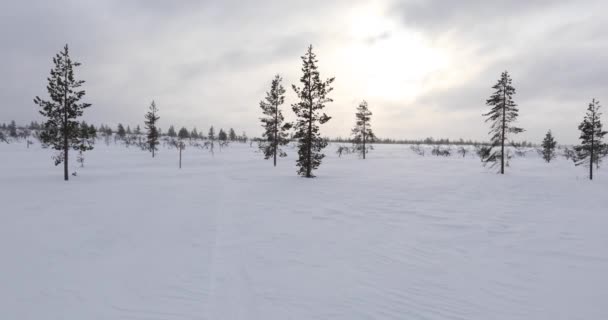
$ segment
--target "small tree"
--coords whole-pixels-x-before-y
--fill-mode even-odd
[[[280,106],[284,103],[285,97],[285,90],[282,84],[282,78],[277,74],[272,81],[270,91],[267,92],[264,100],[260,101],[260,106],[265,117],[261,118],[262,126],[265,129],[259,144],[259,147],[264,154],[264,159],[269,159],[273,156],[275,168],[277,161],[277,156],[282,157],[288,155],[280,149],[280,146],[286,145],[289,141],[288,136],[288,130],[293,126],[289,123],[284,123],[284,118]],[[245,133],[242,134],[246,137]]]
[[[366,101],[362,101],[357,108],[356,117],[356,126],[352,129],[353,141],[353,150],[361,155],[364,160],[367,154],[372,148],[372,146],[368,144],[374,142],[376,138],[371,128],[370,122],[372,113],[368,108],[368,104]]]
[[[13,119],[8,126],[9,136],[13,138],[15,138],[18,136],[16,123],[15,122]]]
[[[190,134],[190,138],[195,140],[199,138],[199,134],[196,128],[193,128],[193,129]]]
[[[208,132],[208,138],[209,140],[214,141],[216,139],[215,134],[215,130],[213,126],[211,126]]]
[[[161,118],[157,115],[158,113],[158,108],[153,100],[148,111],[145,116],[145,120],[144,124],[147,131],[147,140],[146,145],[147,143],[148,148],[152,153],[152,157],[154,158],[157,147],[159,143],[159,138],[160,132],[156,125],[157,121]]]
[[[543,159],[548,163],[556,157],[556,155],[555,151],[557,143],[554,138],[552,134],[551,130],[549,130],[546,135],[542,143],[542,149],[541,154]]]
[[[124,139],[126,137],[126,133],[127,134],[123,125],[119,123],[117,127],[117,135],[120,139]]]
[[[506,163],[505,156],[505,143],[508,142],[508,134],[515,134],[523,132],[523,129],[514,126],[511,124],[517,120],[519,110],[512,97],[515,93],[515,89],[512,85],[512,81],[507,71],[502,73],[498,83],[492,88],[496,90],[492,96],[486,101],[486,105],[491,106],[491,110],[482,116],[487,117],[486,122],[491,122],[491,129],[489,133],[491,137],[491,150],[487,157],[483,159],[484,163],[490,162],[495,163],[500,159],[500,173],[503,175]],[[495,149],[500,148],[500,150]]]
[[[177,137],[177,134],[175,129],[173,125],[171,125],[168,130],[167,132],[167,136],[168,136],[172,138]]]
[[[69,54],[68,45],[66,44],[63,50],[53,58],[54,67],[51,71],[48,80],[47,90],[51,99],[50,101],[43,100],[37,96],[33,102],[42,108],[40,112],[47,120],[44,125],[44,131],[39,135],[45,146],[52,146],[54,149],[62,152],[54,157],[55,165],[64,164],[64,180],[69,181],[68,167],[69,151],[70,148],[78,150],[81,144],[78,118],[82,116],[85,109],[92,105],[88,103],[78,103],[85,95],[85,90],[79,90],[85,81],[75,79],[74,68],[80,66],[81,64],[72,60]]]
[[[233,142],[237,140],[237,136],[233,128],[230,128],[229,131],[229,135],[228,133],[229,139],[229,140]]]
[[[141,129],[139,125],[137,125],[134,131],[135,136],[136,135],[140,135],[141,133]]]
[[[298,140],[298,159],[296,163],[298,168],[297,174],[309,178],[314,177],[313,172],[321,163],[325,155],[321,152],[328,144],[327,140],[322,138],[320,134],[320,125],[324,124],[332,118],[321,112],[329,102],[334,101],[327,96],[333,89],[331,86],[335,78],[330,78],[324,81],[321,80],[317,65],[318,61],[313,51],[312,45],[310,45],[305,55],[301,57],[303,65],[302,70],[303,74],[300,80],[302,87],[292,86],[300,101],[291,106],[298,119],[295,124],[295,133],[294,138]]]
[[[223,142],[228,140],[228,136],[225,131],[222,130],[224,129],[220,129],[219,133],[218,134],[218,140]]]
[[[87,151],[92,150],[95,142],[96,132],[94,126],[88,126],[84,121],[80,123],[79,132],[79,137],[80,143],[77,149],[78,153],[77,162],[80,163],[81,167],[84,167],[84,152]]]
[[[599,101],[594,100],[589,104],[586,115],[583,121],[579,126],[581,144],[574,148],[576,154],[575,159],[575,163],[577,166],[585,164],[589,166],[589,179],[593,181],[593,170],[594,164],[599,167],[601,157],[605,155],[608,149],[608,146],[601,140],[608,133],[602,129],[602,124],[600,120],[601,114],[599,111],[600,107]]]

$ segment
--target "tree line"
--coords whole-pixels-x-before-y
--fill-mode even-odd
[[[287,154],[280,148],[291,141],[296,141],[298,154],[296,162],[298,175],[309,178],[315,177],[314,172],[321,164],[325,156],[323,152],[329,141],[321,135],[321,126],[332,119],[323,110],[333,101],[329,96],[333,89],[334,77],[322,79],[318,67],[318,60],[311,44],[302,57],[302,74],[298,85],[291,86],[298,101],[290,106],[296,117],[294,124],[285,122],[281,107],[284,103],[286,93],[280,74],[274,77],[265,98],[259,104],[263,114],[261,120],[264,131],[258,145],[265,159],[272,159],[276,167],[277,159]],[[56,165],[64,164],[64,180],[68,180],[69,149],[77,151],[81,159],[86,151],[92,150],[97,131],[94,127],[78,120],[92,104],[80,101],[86,96],[82,87],[85,81],[76,79],[75,69],[82,64],[70,58],[68,44],[53,59],[53,64],[47,84],[48,100],[35,96],[34,103],[40,107],[39,113],[46,119],[43,124],[30,124],[40,129],[40,138],[44,145],[58,151],[53,158]],[[494,93],[485,101],[490,110],[482,115],[490,126],[490,142],[480,144],[479,151],[484,165],[499,166],[499,174],[504,174],[511,156],[508,149],[521,147],[511,139],[525,129],[516,126],[519,109],[513,98],[516,92],[509,74],[506,70],[493,87]],[[603,140],[607,132],[603,130],[599,101],[593,98],[579,127],[581,143],[574,147],[571,156],[577,166],[584,165],[589,168],[589,179],[593,179],[593,170],[608,153],[608,146]],[[355,125],[351,133],[352,152],[357,152],[363,160],[378,140],[371,128],[371,113],[367,101],[362,101],[355,109]],[[155,157],[161,132],[158,126],[159,110],[153,100],[146,114],[144,124],[145,146]],[[550,129],[542,143],[542,157],[549,163],[555,156],[556,143]],[[206,138],[213,141],[232,141],[245,138],[237,136],[233,128],[226,132],[221,128],[216,137],[215,129],[211,126]],[[171,125],[166,135],[179,140],[205,138],[201,133],[182,128],[178,131]],[[132,130],[119,124],[117,131],[118,137],[126,137]],[[7,128],[10,136],[16,135],[16,127],[13,120]],[[106,134],[112,130],[102,126],[98,129]],[[0,140],[7,140],[0,129]],[[180,150],[180,157],[184,145],[176,143]],[[141,129],[137,126],[134,133],[140,135]]]

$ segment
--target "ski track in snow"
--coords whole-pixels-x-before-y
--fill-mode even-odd
[[[61,181],[61,169],[51,166],[50,151],[18,144],[0,145],[0,194],[3,209],[0,214],[0,319],[229,319],[608,319],[608,249],[608,173],[602,168],[593,182],[585,180],[585,170],[561,159],[547,166],[533,153],[525,159],[515,159],[504,177],[481,167],[478,159],[418,157],[403,145],[378,146],[365,161],[349,156],[337,159],[332,145],[325,151],[328,156],[313,180],[295,177],[293,149],[287,159],[280,159],[276,169],[249,145],[235,144],[213,156],[201,150],[185,149],[183,170],[177,170],[177,151],[161,149],[156,159],[138,150],[100,143],[87,157],[86,166],[68,184]]]

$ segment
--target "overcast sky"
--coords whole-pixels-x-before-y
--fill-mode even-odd
[[[347,136],[354,122],[354,110],[359,101],[366,98],[374,114],[373,123],[377,136],[397,138],[440,137],[486,139],[488,128],[481,115],[488,110],[484,103],[503,70],[510,71],[517,91],[515,98],[520,107],[519,125],[528,131],[519,138],[538,142],[549,128],[561,143],[575,143],[578,137],[577,127],[590,100],[595,97],[608,108],[608,1],[565,1],[537,0],[483,1],[405,0],[401,1],[319,0],[295,1],[268,0],[246,1],[76,0],[13,1],[0,0],[0,122],[40,120],[32,100],[36,95],[47,96],[45,87],[53,56],[68,42],[73,58],[83,63],[77,72],[79,78],[86,80],[86,101],[93,104],[84,117],[94,123],[138,125],[143,123],[143,116],[150,102],[156,100],[164,129],[173,124],[206,131],[209,126],[233,128],[250,136],[260,136],[259,104],[275,73],[281,74],[288,89],[284,113],[291,119],[295,93],[289,87],[299,79],[302,55],[309,44],[313,45],[320,61],[320,71],[323,78],[335,76],[333,99],[325,111],[334,118],[321,129],[326,136]]]

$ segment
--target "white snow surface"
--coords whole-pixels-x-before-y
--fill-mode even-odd
[[[608,171],[599,170],[594,181],[586,180],[586,170],[561,158],[547,165],[535,154],[513,160],[504,177],[482,166],[478,158],[417,156],[405,145],[378,145],[365,161],[351,155],[338,158],[333,144],[326,149],[327,156],[314,180],[296,177],[294,150],[275,167],[247,144],[236,143],[212,156],[208,152],[191,148],[184,150],[183,170],[177,169],[178,151],[163,148],[153,160],[150,153],[118,145],[107,146],[99,141],[95,150],[87,154],[85,168],[72,167],[79,175],[64,183],[61,168],[52,166],[51,151],[19,143],[0,145],[0,319],[38,320],[125,319],[147,320],[218,319],[480,319],[608,319]]]

